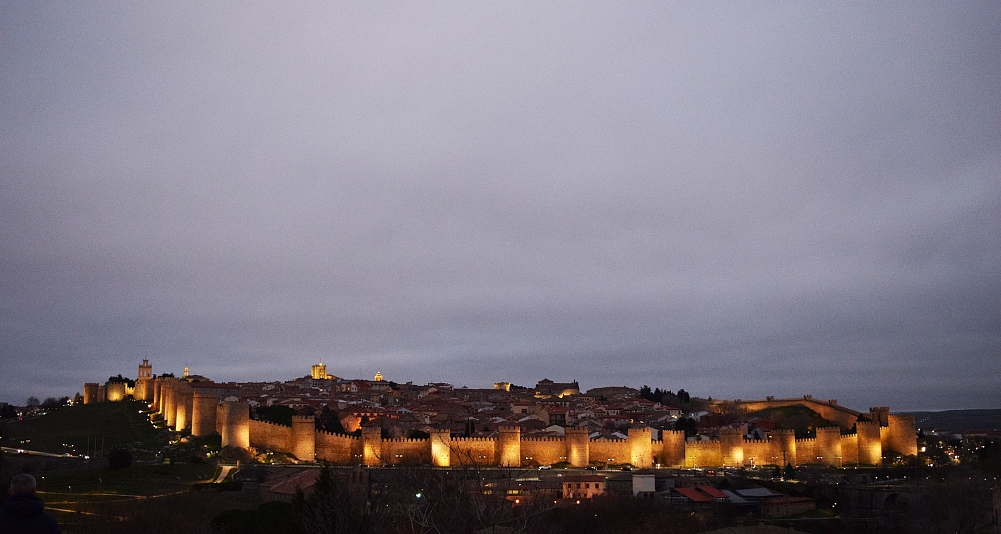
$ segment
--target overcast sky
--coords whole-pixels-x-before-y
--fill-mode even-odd
[[[118,372],[132,377],[144,357],[157,373],[191,371],[218,380],[284,380],[304,375],[320,360],[337,376],[370,378],[378,369],[390,380],[488,387],[496,381],[578,380],[582,387],[643,384],[718,398],[813,395],[859,409],[888,404],[893,410],[1001,406],[1001,2],[516,3],[275,3],[33,2],[2,0],[0,18],[0,401],[73,394]]]

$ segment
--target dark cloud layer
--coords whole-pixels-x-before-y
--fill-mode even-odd
[[[888,403],[897,409],[1001,405],[1001,38],[998,3],[816,4],[514,3],[299,5],[233,3],[149,5],[2,2],[0,26],[0,401],[75,393],[85,381],[133,371],[141,358],[151,358],[155,372],[178,372],[184,365],[220,380],[287,379],[322,359],[334,374],[464,384],[578,378],[583,386],[651,384],[720,398],[813,394],[857,407]]]

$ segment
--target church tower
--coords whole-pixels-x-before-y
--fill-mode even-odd
[[[141,364],[138,367],[138,372],[134,394],[134,399],[142,401],[153,401],[152,374],[152,368],[147,359],[143,359]]]

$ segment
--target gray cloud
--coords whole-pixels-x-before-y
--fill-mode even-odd
[[[383,373],[395,380],[444,380],[478,387],[500,379],[529,384],[542,377],[580,379],[583,386],[647,384],[720,397],[815,394],[858,407],[887,403],[897,408],[997,406],[1001,365],[1001,228],[1001,91],[997,5],[964,1],[958,4],[693,6],[662,4],[436,4],[421,7],[240,4],[146,6],[3,4],[0,26],[0,323],[2,400],[73,393],[86,381],[132,370],[140,358],[151,357],[156,372],[177,371],[184,365],[220,380],[291,378],[321,359],[342,376]]]

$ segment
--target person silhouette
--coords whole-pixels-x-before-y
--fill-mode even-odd
[[[44,510],[44,504],[36,494],[37,487],[35,478],[29,474],[18,474],[12,478],[10,486],[10,497],[4,501],[0,511],[0,534],[61,534],[60,527],[54,517]]]

